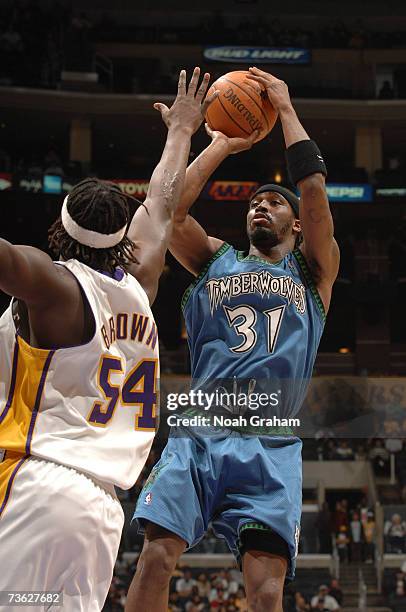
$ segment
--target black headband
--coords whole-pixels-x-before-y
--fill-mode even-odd
[[[265,184],[256,191],[251,198],[251,200],[255,198],[258,195],[265,192],[275,192],[283,196],[289,203],[293,210],[295,214],[296,218],[299,218],[299,199],[293,192],[286,188],[276,184]]]

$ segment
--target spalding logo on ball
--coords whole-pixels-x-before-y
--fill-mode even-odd
[[[246,71],[233,71],[224,75],[214,82],[209,91],[208,95],[218,90],[219,95],[208,108],[205,118],[210,128],[214,130],[220,131],[229,137],[246,137],[256,130],[260,132],[256,142],[262,139],[271,131],[275,124],[278,115],[271,103],[265,90],[259,83],[247,78],[250,73]]]

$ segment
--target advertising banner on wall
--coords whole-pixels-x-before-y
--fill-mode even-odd
[[[43,180],[43,189],[44,193],[57,194],[61,194],[62,190],[62,180],[61,176],[53,175],[44,175]]]
[[[20,176],[18,182],[18,188],[23,191],[34,193],[42,192],[43,186],[43,182],[42,178],[30,176]]]
[[[376,188],[376,196],[388,198],[391,198],[406,197],[406,187],[386,187],[384,188]]]
[[[127,195],[132,196],[136,198],[143,199],[146,197],[149,185],[149,180],[131,179],[108,179],[112,182],[118,185],[123,192]]]
[[[373,202],[373,193],[372,186],[368,184],[354,184],[334,183],[330,183],[326,185],[328,197],[331,202]]]
[[[12,188],[12,174],[8,173],[0,173],[0,191],[8,190]]]
[[[206,60],[231,63],[243,63],[256,64],[260,63],[271,64],[310,64],[311,60],[311,54],[309,49],[289,47],[258,47],[236,46],[211,46],[204,49],[203,55]]]
[[[203,192],[202,197],[207,199],[221,201],[245,201],[250,199],[260,184],[256,182],[245,181],[217,180],[208,182]],[[327,194],[331,202],[373,202],[373,190],[371,185],[367,184],[355,184],[331,183],[326,185]]]
[[[249,200],[258,187],[260,183],[247,181],[232,181],[227,180],[223,181],[212,181],[208,182],[203,193],[203,198],[221,201],[242,201]]]
[[[43,192],[49,194],[56,194],[69,193],[82,178],[64,178],[54,175],[33,176],[27,175],[20,175],[15,177],[10,173],[0,173],[0,191],[15,189],[33,193]],[[406,187],[376,188],[374,193],[374,186],[367,184],[327,183],[326,188],[330,202],[359,202],[370,203],[374,201],[374,197],[395,199],[406,197]],[[251,181],[216,180],[207,183],[202,194],[202,198],[218,201],[246,201],[250,199],[260,183]],[[125,194],[143,200],[147,194],[149,183],[148,179],[109,179],[109,181],[117,184]]]

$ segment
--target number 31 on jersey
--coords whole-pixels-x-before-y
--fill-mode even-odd
[[[239,345],[230,348],[230,350],[236,353],[242,353],[250,351],[255,345],[257,341],[257,333],[255,329],[255,325],[257,321],[257,313],[250,305],[243,305],[232,308],[224,305],[223,307],[230,327],[233,327],[238,335],[242,336],[243,340]],[[280,329],[283,316],[286,306],[285,305],[263,311],[263,316],[265,316],[267,324],[267,340],[268,352],[272,354],[276,344]]]

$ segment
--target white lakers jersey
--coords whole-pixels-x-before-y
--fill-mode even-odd
[[[87,473],[97,479],[126,489],[133,486],[147,458],[154,436],[157,423],[159,362],[157,330],[146,294],[136,279],[127,274],[119,281],[92,269],[76,260],[57,263],[63,265],[73,273],[80,284],[92,310],[95,322],[95,333],[92,339],[84,345],[53,350],[47,350],[31,347],[16,333],[11,304],[0,319],[0,462],[5,451],[6,459],[13,457],[12,465],[17,465],[19,459],[30,455],[60,463]]]

